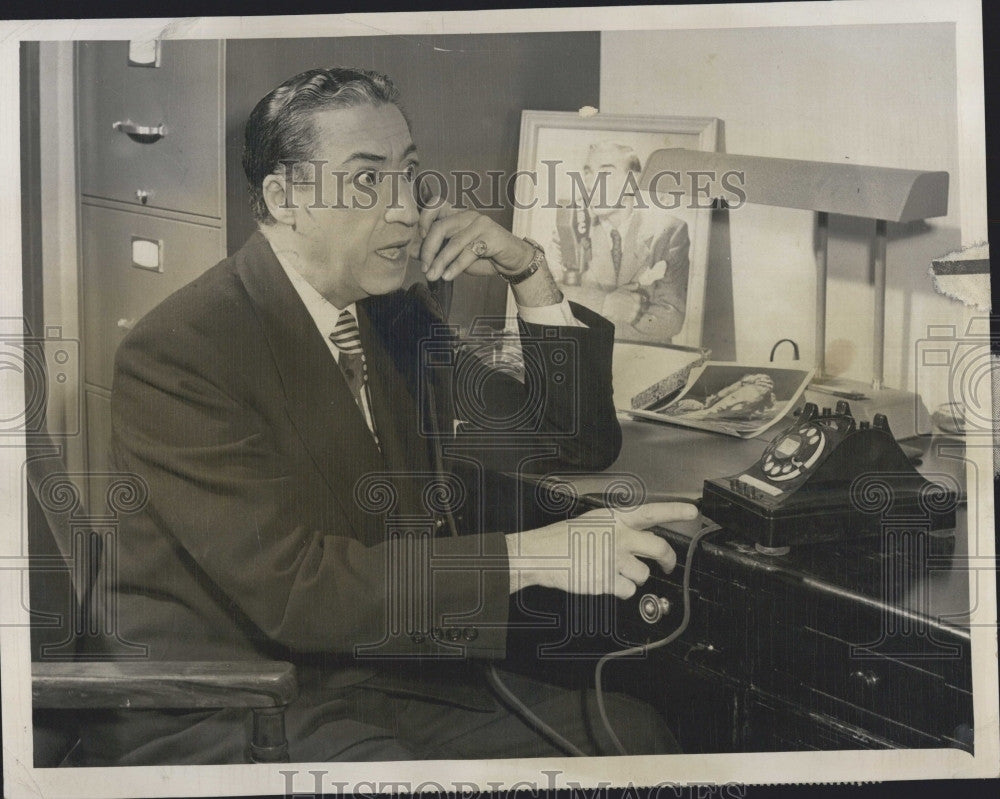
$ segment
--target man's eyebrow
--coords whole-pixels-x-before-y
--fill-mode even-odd
[[[344,161],[345,164],[355,161],[366,161],[378,163],[385,163],[388,159],[386,155],[361,151],[350,154]],[[411,143],[403,153],[403,158],[413,155],[417,150],[416,145]]]
[[[344,160],[345,164],[355,161],[369,161],[379,163],[384,163],[387,159],[386,155],[364,152],[354,152],[349,157]]]

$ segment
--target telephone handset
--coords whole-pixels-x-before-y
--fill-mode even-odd
[[[765,552],[804,543],[843,539],[877,534],[888,516],[908,515],[932,532],[954,528],[957,496],[921,476],[893,437],[884,414],[876,414],[872,422],[856,422],[846,401],[839,401],[834,412],[807,402],[795,422],[779,434],[765,449],[758,461],[737,475],[704,481],[702,513],[717,523],[754,541]]]

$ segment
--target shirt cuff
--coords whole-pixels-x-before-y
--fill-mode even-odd
[[[564,297],[561,303],[546,306],[532,307],[526,307],[518,306],[518,314],[525,323],[541,326],[574,327],[588,327],[575,317],[568,300]]]

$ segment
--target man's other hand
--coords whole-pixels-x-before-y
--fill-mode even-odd
[[[569,520],[533,530],[506,535],[511,575],[510,593],[532,585],[559,589],[574,594],[613,594],[622,600],[631,597],[650,575],[650,568],[640,558],[654,560],[667,573],[676,566],[676,555],[666,540],[647,529],[673,521],[693,520],[699,513],[693,504],[678,502],[645,504],[629,510],[598,509]]]

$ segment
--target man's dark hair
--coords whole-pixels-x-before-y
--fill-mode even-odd
[[[398,90],[388,77],[375,71],[336,67],[308,70],[288,79],[269,93],[257,103],[246,122],[243,158],[243,168],[249,182],[249,191],[253,216],[260,224],[272,219],[263,197],[262,184],[265,177],[279,171],[282,161],[304,162],[312,158],[315,145],[314,114],[319,111],[365,105],[398,104]]]

